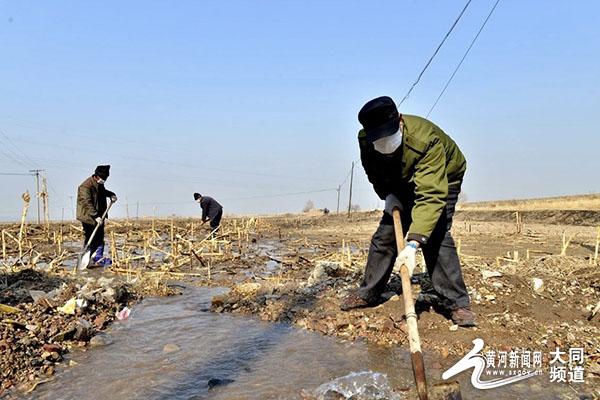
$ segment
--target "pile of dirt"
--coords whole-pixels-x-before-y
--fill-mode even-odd
[[[4,305],[0,314],[0,375],[2,383],[0,393],[14,386],[21,384],[25,388],[33,389],[41,381],[54,374],[57,363],[61,362],[65,354],[75,348],[86,346],[95,334],[104,329],[115,317],[115,313],[131,302],[136,301],[136,296],[129,287],[112,279],[102,278],[89,278],[76,281],[71,279],[47,274],[43,272],[28,269],[12,274],[0,275],[0,303]]]

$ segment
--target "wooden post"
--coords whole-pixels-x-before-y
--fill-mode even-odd
[[[563,231],[562,240],[562,247],[560,255],[563,256],[565,256],[568,247],[573,238],[578,234],[576,233],[572,235],[567,239],[566,232]]]
[[[348,217],[350,217],[351,209],[352,194],[353,188],[353,178],[354,164],[354,160],[352,163],[350,178],[349,193],[348,212]]]
[[[2,230],[2,248],[3,258],[5,261],[7,257],[6,252],[5,232],[5,230]]]
[[[594,263],[597,263],[598,259],[600,244],[600,227],[598,227],[596,241],[594,255]]]
[[[519,234],[522,232],[522,222],[520,213],[517,211],[516,213],[515,211],[516,223],[516,233]]]
[[[25,234],[26,218],[30,200],[31,199],[27,190],[22,196],[24,203],[21,218],[21,223],[18,238],[19,257],[21,258],[23,255],[23,242]]]
[[[118,255],[116,249],[116,242],[115,238],[114,231],[112,231],[110,232],[111,242],[111,247],[110,245],[111,253],[111,257],[115,265],[118,265]]]

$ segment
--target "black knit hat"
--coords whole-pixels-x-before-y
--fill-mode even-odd
[[[366,103],[359,112],[358,117],[359,121],[363,126],[366,138],[371,143],[380,138],[392,135],[398,131],[399,127],[400,115],[394,102],[389,96],[383,96],[374,99]]]
[[[199,193],[198,193],[194,193],[194,199],[197,200],[202,197],[201,196]]]
[[[109,176],[110,165],[100,165],[96,167],[94,174],[104,180],[106,180]]]

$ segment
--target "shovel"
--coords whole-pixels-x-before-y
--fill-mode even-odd
[[[101,224],[103,224],[108,212],[112,206],[114,202],[110,201],[107,208],[101,218],[101,223],[97,223],[96,226],[89,239],[82,251],[78,257],[78,261],[77,270],[83,270],[87,268],[90,262],[91,256],[91,251],[90,246]]]
[[[426,400],[430,398],[433,400],[461,400],[462,398],[458,382],[439,383],[433,386],[431,392],[428,394],[424,364],[417,323],[417,316],[415,310],[411,289],[411,281],[406,264],[400,265],[400,272],[402,287],[404,306],[407,323],[412,365],[419,400]],[[399,254],[403,248],[404,233],[402,228],[400,210],[397,206],[392,210],[397,249]],[[428,397],[430,393],[432,397]]]

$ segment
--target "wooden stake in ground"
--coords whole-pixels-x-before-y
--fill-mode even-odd
[[[421,349],[420,340],[417,323],[417,317],[412,296],[410,278],[407,267],[404,264],[400,266],[400,271],[405,312],[407,322],[409,341],[413,371],[419,397],[420,400],[424,400],[428,399],[426,379],[423,356]],[[402,251],[403,247],[404,237],[401,221],[400,212],[399,208],[393,208],[393,215],[394,225],[398,254]]]
[[[600,227],[598,227],[594,254],[594,259],[593,257],[594,263],[597,263],[598,259],[600,243]]]
[[[20,259],[23,255],[22,251],[23,247],[23,242],[25,231],[27,211],[28,211],[30,199],[31,199],[27,190],[22,196],[24,202],[21,219],[21,223],[19,233],[18,239],[19,255]]]

